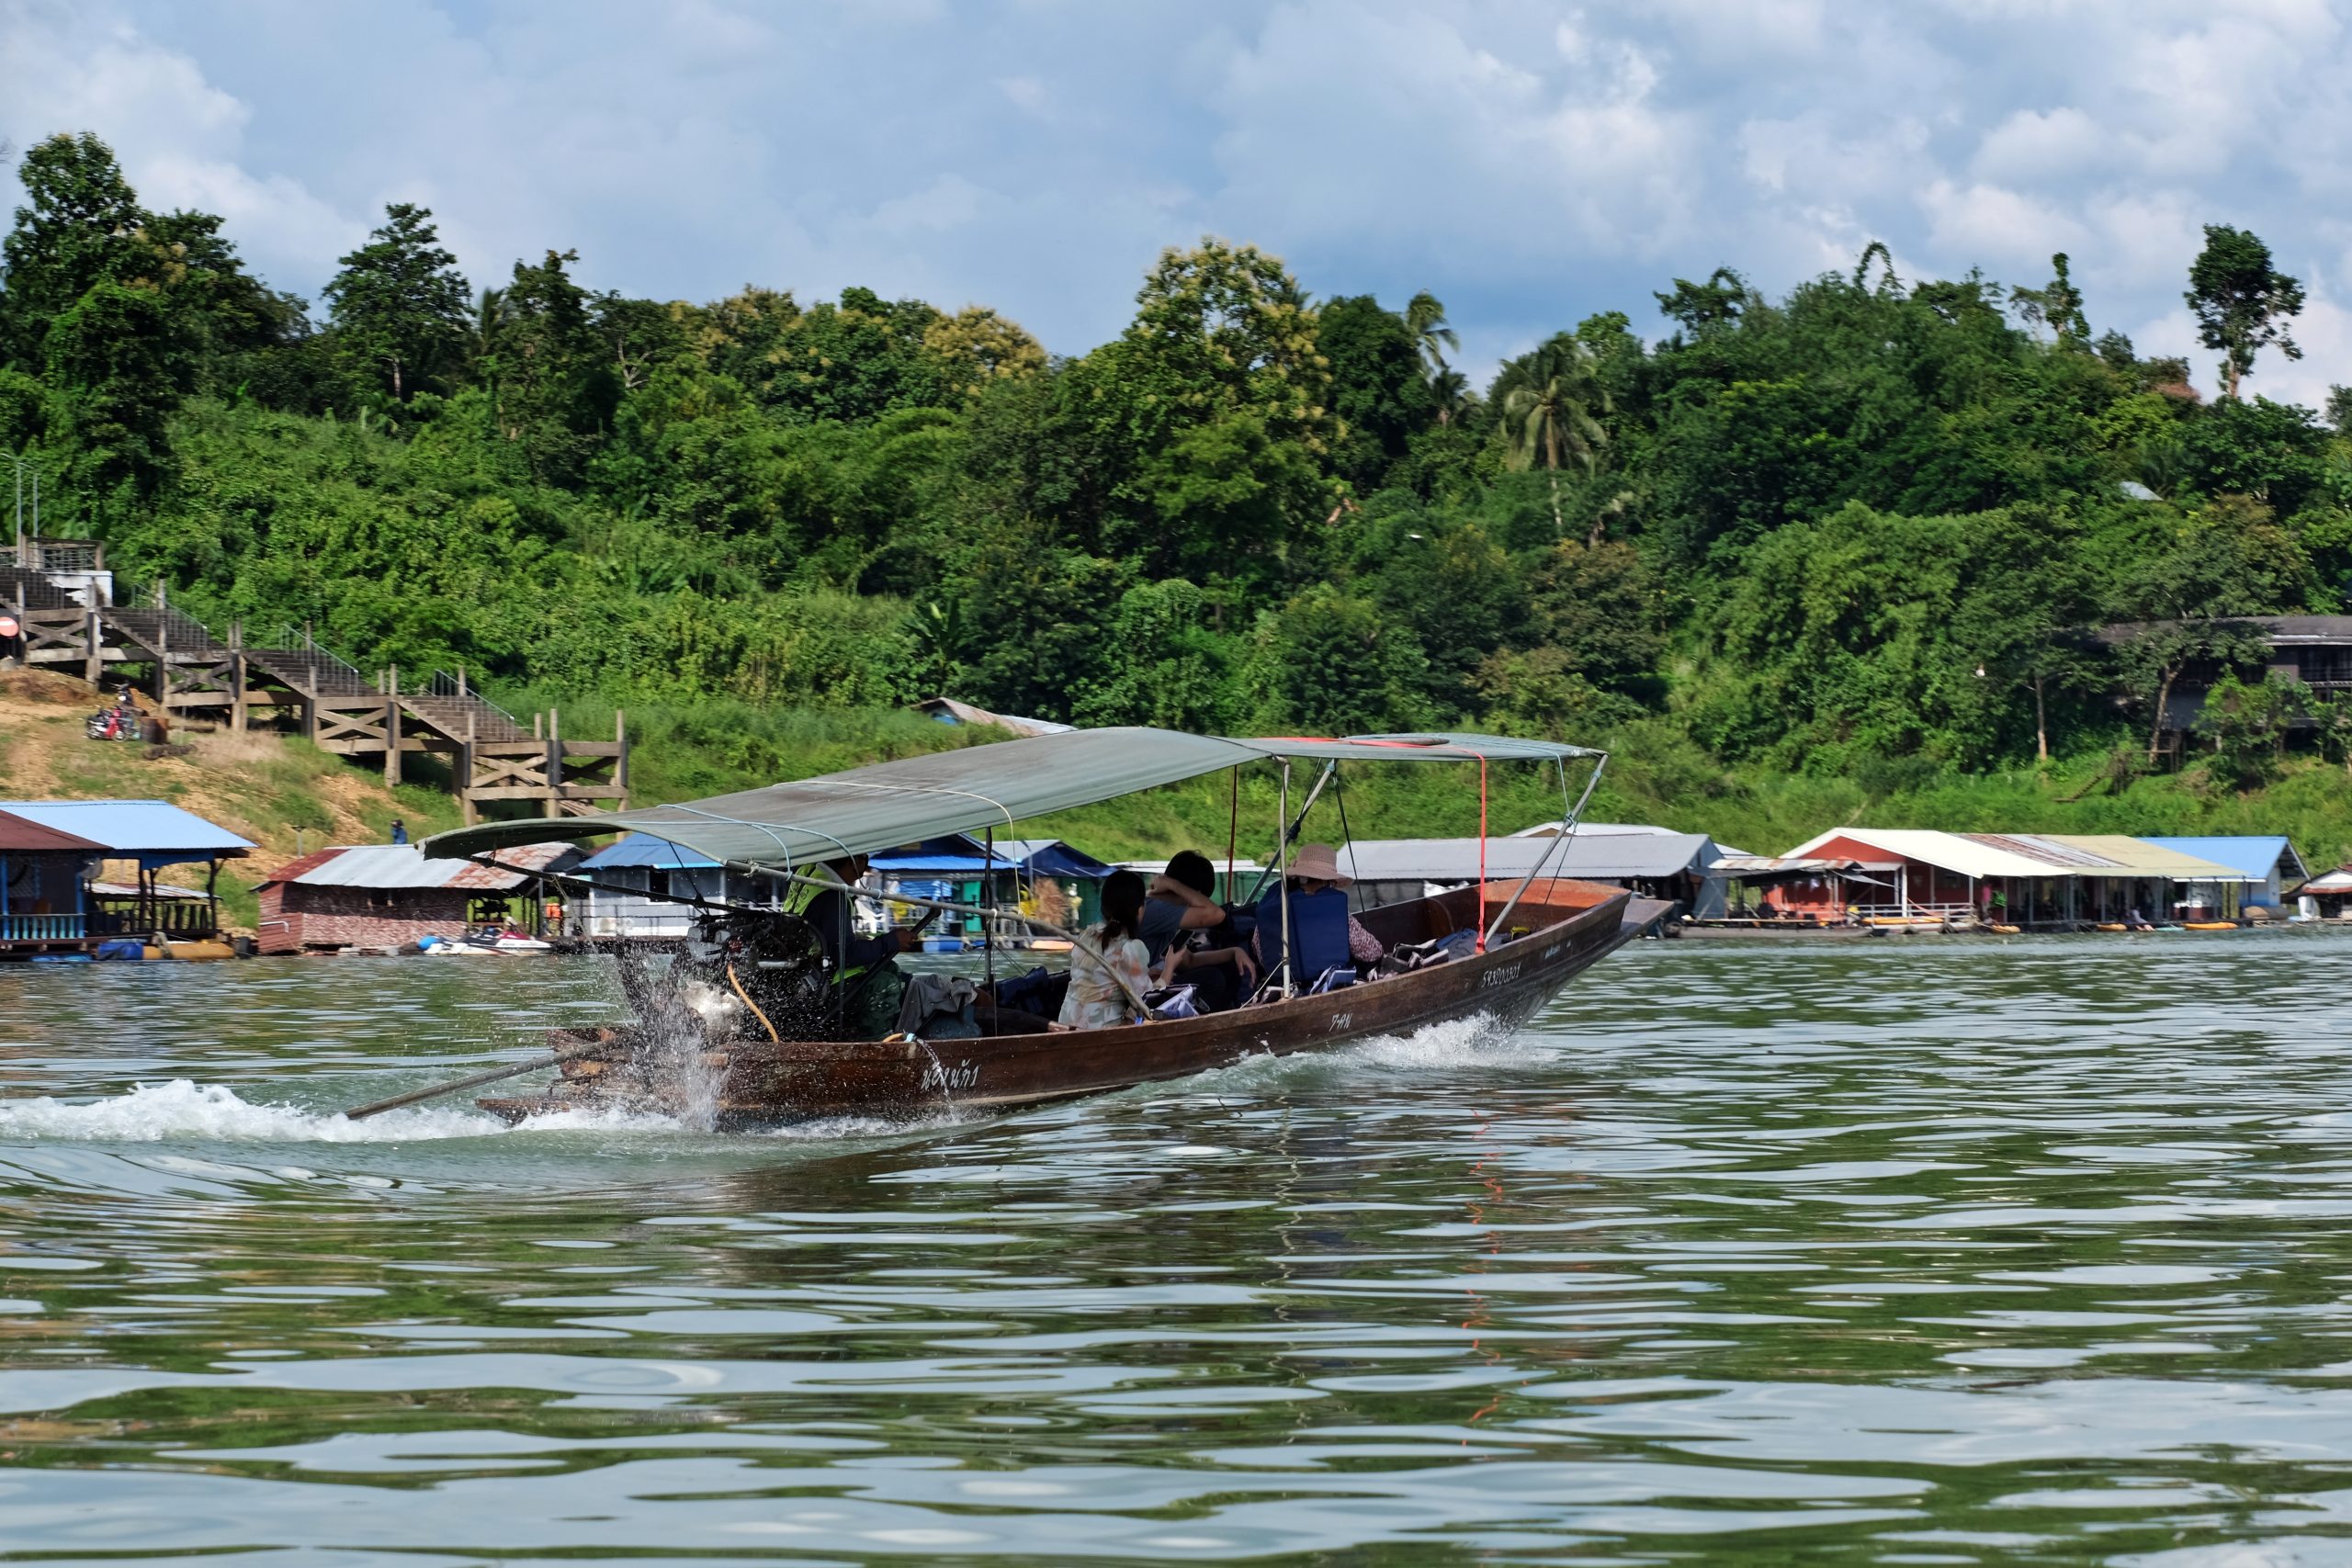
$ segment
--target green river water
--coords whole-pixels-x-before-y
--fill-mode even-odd
[[[1464,1026],[998,1119],[720,1138],[658,1122],[502,1128],[462,1100],[353,1125],[332,1111],[527,1052],[545,1025],[614,1018],[617,995],[596,961],[358,961],[8,970],[0,982],[0,1561],[443,1565],[562,1557],[650,1562],[1553,1562],[2302,1563],[2352,1562],[2352,1074],[2345,1052],[2352,935],[2287,932],[2008,941],[1919,937],[1805,949],[1653,942],[1608,960],[1516,1034]]]

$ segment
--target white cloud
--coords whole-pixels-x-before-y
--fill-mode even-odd
[[[0,137],[20,151],[62,130],[95,129],[109,142],[144,202],[154,209],[192,209],[220,214],[230,235],[264,272],[312,274],[357,239],[366,226],[317,197],[298,179],[281,173],[257,177],[239,164],[242,141],[253,107],[209,82],[197,60],[153,44],[122,21],[46,6],[0,11],[0,58],[9,62],[10,91],[0,102]]]
[[[2352,43],[2328,0],[1657,0],[1639,7],[1538,0],[1197,0],[1107,7],[1023,0],[982,13],[925,0],[787,9],[749,0],[680,0],[653,10],[615,0],[322,7],[308,0],[0,0],[0,53],[11,65],[0,133],[19,148],[58,129],[92,129],[113,142],[150,204],[219,210],[255,267],[277,285],[313,294],[388,199],[424,201],[478,284],[548,248],[578,247],[591,286],[707,299],[754,280],[817,298],[849,285],[1004,309],[1060,352],[1080,352],[1124,325],[1139,276],[1161,247],[1216,231],[1283,254],[1316,294],[1438,292],[1475,355],[1507,353],[1600,310],[1661,330],[1649,294],[1727,263],[1770,291],[1852,262],[1869,240],[1889,243],[1905,279],[1983,269],[2001,281],[2041,282],[2051,251],[2068,251],[2095,325],[2139,322],[2151,348],[2190,349],[2178,297],[2204,221],[2250,225],[2312,287],[2302,365],[2265,364],[2266,391],[2352,380],[2335,299],[2352,296]]]

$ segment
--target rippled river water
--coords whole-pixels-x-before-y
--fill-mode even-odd
[[[361,961],[6,971],[0,999],[0,1562],[193,1561],[423,1565],[563,1555],[653,1561],[1996,1562],[2295,1562],[2352,1560],[2352,1077],[2345,1057],[2352,936],[2281,932],[2012,941],[1920,938],[1803,949],[1650,942],[1609,960],[1515,1035],[1461,1029],[967,1124],[721,1139],[656,1123],[502,1128],[460,1101],[353,1125],[328,1112],[527,1050],[544,1024],[613,1017],[617,999],[594,961]]]

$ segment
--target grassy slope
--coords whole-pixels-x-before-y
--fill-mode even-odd
[[[233,830],[260,846],[251,857],[225,867],[219,886],[232,922],[250,926],[256,911],[251,886],[303,847],[386,841],[390,819],[402,817],[415,835],[458,824],[458,807],[449,795],[420,785],[387,792],[379,775],[353,767],[297,738],[261,734],[188,734],[189,754],[147,760],[144,747],[87,739],[84,720],[103,700],[83,682],[37,671],[0,674],[0,798],[34,799],[141,798],[165,800]],[[166,879],[200,886],[202,867],[181,867],[165,874]],[[108,874],[127,881],[128,870],[117,864]]]

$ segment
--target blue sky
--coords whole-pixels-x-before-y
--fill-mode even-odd
[[[701,300],[756,281],[815,299],[849,285],[1006,311],[1058,352],[1079,353],[1119,331],[1157,251],[1213,231],[1276,251],[1316,294],[1437,292],[1480,368],[1597,310],[1624,310],[1645,334],[1661,331],[1651,292],[1727,263],[1774,292],[1886,240],[1905,277],[1965,274],[2040,284],[2052,249],[2071,252],[2095,328],[2126,330],[2144,351],[2187,353],[2210,389],[2212,355],[2196,348],[2179,293],[2207,220],[2253,227],[2311,290],[2299,366],[2266,355],[2251,389],[2315,403],[2352,366],[2352,47],[2344,9],[2315,0],[1648,0],[1637,5],[1180,0],[862,0],[828,6],[729,0],[448,0],[353,6],[291,0],[0,0],[0,136],[17,149],[57,129],[90,129],[113,142],[149,204],[214,209],[265,276],[311,297],[390,199],[429,204],[477,286],[548,248],[577,248],[590,286]]]

